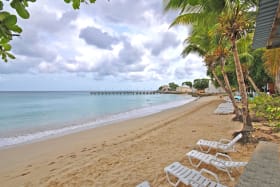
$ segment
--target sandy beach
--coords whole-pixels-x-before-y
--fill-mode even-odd
[[[153,115],[126,121],[61,137],[19,146],[7,149],[0,150],[0,176],[1,186],[96,186],[100,187],[115,186],[133,186],[146,180],[153,186],[170,186],[167,181],[164,173],[163,168],[176,160],[187,166],[192,168],[185,155],[189,151],[196,148],[195,143],[201,138],[215,140],[222,138],[226,138],[231,139],[231,134],[242,127],[242,123],[231,121],[232,115],[215,115],[213,112],[219,104],[225,101],[215,96],[204,97],[183,106],[161,112]],[[248,145],[244,146],[238,145],[238,152],[229,154],[233,159],[241,161],[248,161],[256,145]],[[217,173],[221,183],[230,186],[234,186],[242,172],[242,168],[237,172],[233,172],[236,181],[230,181],[226,174],[211,167],[203,164],[200,168],[205,167]]]

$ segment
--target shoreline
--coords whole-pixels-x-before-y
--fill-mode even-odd
[[[241,129],[241,123],[231,121],[232,115],[214,115],[213,113],[217,106],[224,101],[215,96],[201,98],[185,105],[165,110],[161,112],[147,116],[128,120],[67,135],[29,144],[22,145],[6,149],[0,150],[0,180],[4,186],[61,186],[65,185],[78,186],[133,186],[147,179],[153,186],[168,186],[163,170],[164,167],[174,161],[181,161],[187,165],[187,160],[184,155],[188,151],[195,148],[195,142],[201,138],[210,139],[231,138],[232,132]],[[225,184],[226,176],[222,175],[221,183]],[[245,161],[250,157],[244,157]]]
[[[170,102],[163,104],[157,104],[157,105],[138,108],[123,112],[113,114],[100,117],[99,118],[89,119],[85,121],[74,121],[74,123],[68,122],[68,124],[73,124],[71,125],[62,126],[58,128],[42,130],[20,135],[4,137],[0,137],[0,150],[9,148],[42,141],[75,133],[91,129],[94,129],[103,126],[109,125],[136,118],[152,115],[169,109],[178,107],[189,103],[198,99],[194,97],[191,97],[184,100],[181,100]]]

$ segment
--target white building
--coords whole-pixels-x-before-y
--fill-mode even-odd
[[[184,86],[180,86],[176,88],[177,93],[178,92],[182,92],[187,93],[192,92],[192,90],[189,86],[185,85]]]
[[[205,93],[225,93],[225,90],[223,88],[219,87],[216,88],[212,81],[210,79],[209,82],[208,88],[205,89]]]

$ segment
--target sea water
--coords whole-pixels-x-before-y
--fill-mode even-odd
[[[155,113],[170,108],[179,106],[194,100],[193,97],[186,95],[164,94],[144,95],[92,95],[86,92],[0,92],[0,148],[18,144],[25,143],[55,136],[66,134],[100,126],[123,120],[139,117]]]

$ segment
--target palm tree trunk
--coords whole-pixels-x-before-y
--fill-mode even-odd
[[[278,93],[280,93],[280,73],[277,73],[275,77],[275,91]]]
[[[225,87],[221,81],[216,74],[213,68],[211,68],[211,72],[213,75],[216,81],[218,82],[219,86],[227,92],[226,88]]]
[[[248,142],[249,140],[249,134],[253,129],[253,128],[250,115],[249,114],[248,103],[247,96],[246,87],[243,74],[241,65],[237,49],[236,42],[236,38],[234,37],[231,38],[232,47],[232,51],[234,59],[235,65],[236,73],[239,89],[242,99],[242,110],[243,126],[242,131],[243,131],[247,132],[243,135],[248,136],[244,138],[244,142]]]
[[[234,112],[236,116],[235,115],[234,119],[238,119],[237,120],[241,118],[241,112],[234,98],[234,95],[233,95],[231,87],[229,82],[228,77],[224,69],[225,61],[225,60],[222,56],[221,61],[221,71],[224,79],[225,85],[226,90],[232,102],[234,108]]]
[[[253,86],[254,90],[259,94],[260,94],[260,91],[256,85],[254,81],[250,76],[251,75],[247,74],[247,78],[252,86]]]

